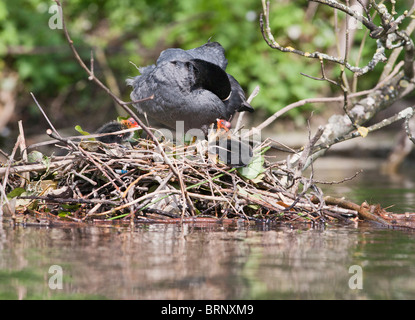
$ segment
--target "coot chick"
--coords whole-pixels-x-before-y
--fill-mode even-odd
[[[128,118],[130,119],[117,121],[112,121],[105,124],[96,131],[97,134],[104,133],[108,133],[115,132],[131,128],[139,127],[138,123],[132,118]],[[116,143],[121,144],[126,141],[127,141],[133,137],[134,132],[128,132],[119,134],[100,136],[95,139],[104,143]]]
[[[209,42],[199,47],[188,50],[173,48],[162,51],[155,65],[139,68],[141,75],[127,80],[127,84],[133,87],[131,98],[134,102],[154,95],[153,99],[134,104],[138,111],[159,122],[169,128],[176,129],[176,121],[183,121],[185,132],[193,128],[202,129],[206,135],[210,125],[215,122],[217,118],[230,121],[236,112],[246,111],[253,112],[254,110],[247,101],[243,90],[237,80],[232,76],[225,72],[227,61],[223,47],[217,42]]]
[[[209,136],[209,143],[208,152],[211,154],[216,154],[222,162],[232,167],[242,167],[246,166],[251,162],[253,155],[253,151],[251,147],[248,142],[244,141],[239,137],[232,136],[232,133],[229,131],[227,123],[220,119],[218,119],[216,124],[217,130]]]

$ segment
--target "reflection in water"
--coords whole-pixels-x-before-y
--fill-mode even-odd
[[[323,230],[279,229],[268,229],[264,227],[171,225],[139,225],[132,230],[120,228],[90,227],[69,229],[29,228],[13,228],[5,221],[0,233],[4,239],[0,253],[0,297],[8,299],[27,298],[93,298],[97,297],[131,299],[322,299],[345,298],[349,299],[374,298],[415,298],[415,272],[414,235],[401,232],[360,228],[331,228]],[[48,288],[49,270],[50,265],[60,265],[63,270],[63,290],[52,290]],[[360,265],[363,270],[363,290],[350,290],[348,283],[351,276],[348,271],[350,265]]]

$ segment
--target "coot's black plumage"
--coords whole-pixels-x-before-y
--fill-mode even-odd
[[[132,118],[126,119],[128,120],[113,121],[106,123],[99,128],[95,133],[99,134],[117,132],[126,129],[138,127],[137,122]],[[124,133],[109,135],[102,136],[95,139],[104,143],[116,143],[121,144],[126,141],[127,141],[133,137],[133,132]]]
[[[139,68],[141,75],[126,81],[134,88],[130,96],[133,101],[140,100],[154,95],[154,99],[134,104],[138,111],[159,122],[169,128],[176,129],[176,121],[184,121],[184,131],[194,128],[199,128],[206,132],[210,124],[215,123],[217,118],[230,121],[236,111],[246,111],[253,112],[254,110],[247,102],[243,91],[240,85],[234,77],[226,73],[227,61],[223,47],[218,42],[209,42],[199,47],[188,50],[174,48],[168,49],[162,52],[155,65]]]
[[[208,143],[209,141],[208,150],[209,154],[214,155],[216,154],[222,162],[232,167],[243,167],[248,165],[252,161],[253,155],[253,150],[248,141],[240,137],[233,136],[229,130],[227,121],[221,120],[218,119],[216,126],[217,128],[216,133],[215,131],[211,131],[208,137]]]

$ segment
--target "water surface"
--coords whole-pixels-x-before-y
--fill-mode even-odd
[[[64,298],[89,299],[101,298],[110,299],[362,299],[415,299],[415,232],[383,229],[372,225],[356,224],[313,229],[305,226],[285,227],[274,225],[246,225],[242,222],[229,225],[212,224],[156,225],[138,225],[131,227],[88,226],[79,228],[13,227],[7,217],[0,219],[0,299],[60,299]],[[397,212],[414,211],[414,200],[413,175],[411,171],[397,178],[379,175],[378,171],[367,170],[354,181],[340,185],[326,186],[334,195],[345,196],[357,202],[366,200],[388,206],[394,204]],[[324,174],[316,169],[315,178],[331,181],[340,180],[355,173],[352,169],[345,170],[328,168]],[[50,285],[54,273],[49,271],[52,265],[62,269],[62,289],[57,289]],[[360,267],[362,289],[356,289],[355,273],[349,273],[349,267]]]

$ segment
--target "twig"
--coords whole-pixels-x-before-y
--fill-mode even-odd
[[[90,179],[87,177],[75,171],[71,171],[71,173],[84,180],[91,184],[91,185],[96,186],[97,184],[97,182],[96,182],[91,179]]]
[[[237,132],[241,129],[242,125],[242,123],[245,112],[240,112],[238,118],[236,126],[234,131]],[[250,96],[248,97],[247,102],[248,103],[250,104],[252,101],[258,94],[260,90],[260,87],[258,86],[256,86]]]
[[[116,135],[137,131],[142,129],[138,127],[134,127],[136,128],[123,129],[123,130],[113,132],[96,134],[82,135],[74,136],[70,136],[63,138],[59,139],[54,135],[50,133],[53,131],[46,131],[46,134],[54,139],[52,140],[41,142],[27,146],[29,147],[26,148],[31,149],[47,145],[54,144],[58,142],[62,142],[66,144],[70,141],[85,140],[92,138],[94,138],[112,135]]]
[[[311,138],[301,154],[297,163],[297,165],[294,176],[295,182],[293,188],[293,194],[297,194],[299,184],[302,173],[306,166],[307,159],[310,157],[312,150],[313,147],[320,138],[324,131],[324,127],[320,126],[319,127],[313,138]]]
[[[378,46],[378,50],[374,54],[371,61],[363,68],[351,65],[343,59],[334,57],[320,52],[306,52],[290,47],[282,47],[275,39],[271,32],[269,21],[269,2],[268,0],[265,6],[265,0],[262,0],[264,11],[260,16],[260,26],[263,37],[267,44],[272,48],[284,52],[294,53],[307,58],[318,59],[322,59],[342,65],[354,73],[362,75],[374,69],[377,64],[386,60],[384,53],[385,49],[383,46]],[[333,0],[309,0],[312,1],[327,4],[332,7],[345,12],[361,22],[372,31],[370,35],[374,38],[378,38],[383,28],[377,27],[375,24],[348,7]],[[264,23],[264,16],[265,18],[265,26]]]
[[[297,107],[303,106],[308,103],[321,103],[336,102],[340,102],[344,101],[344,95],[339,95],[341,96],[333,97],[311,98],[307,98],[290,104],[279,110],[256,127],[252,128],[244,137],[248,137],[255,133],[262,130],[273,122],[281,116],[287,112]],[[348,95],[348,98],[355,98],[370,94],[381,88],[389,82],[392,78],[398,74],[401,67],[403,66],[404,62],[402,61],[396,65],[393,71],[384,79],[380,82],[372,89],[366,90],[359,92],[353,93]]]
[[[378,130],[395,122],[405,118],[413,116],[414,110],[411,106],[401,111],[397,114],[381,121],[369,127],[366,127],[368,133]],[[334,140],[329,143],[325,143],[318,145],[313,149],[313,154],[323,149],[326,149],[333,145],[343,141],[349,140],[357,137],[361,137],[361,133],[358,131],[353,131],[353,132],[338,138]]]
[[[347,177],[339,181],[334,181],[326,182],[328,181],[314,180],[313,178],[313,182],[316,184],[332,185],[337,184],[341,184],[348,181],[352,180],[364,171],[362,169],[358,171],[353,175],[349,177]]]
[[[412,133],[411,132],[409,125],[410,120],[413,116],[413,112],[412,114],[408,114],[405,118],[404,127],[407,135],[410,140],[414,145],[415,143],[415,139]]]
[[[72,198],[63,198],[47,196],[20,196],[17,198],[22,199],[35,199],[58,203],[72,203],[93,204],[104,204],[115,205],[119,205],[119,202],[108,200],[98,199],[94,199]]]
[[[26,147],[25,137],[23,127],[22,122],[20,119],[18,122],[19,131],[20,143],[19,145],[21,154],[22,154],[22,160],[26,162],[28,161],[28,157]],[[28,182],[30,178],[30,174],[27,172],[26,171],[23,175],[23,178],[21,184],[21,188],[22,186],[23,188],[27,181]]]
[[[40,105],[32,92],[30,92],[31,95],[37,106],[41,112],[48,123],[50,127],[56,135],[57,137],[62,138],[59,133],[55,128],[47,116],[43,109]]]
[[[13,220],[15,218],[15,214],[14,210],[12,210],[5,193],[6,188],[9,175],[10,168],[14,158],[16,152],[18,147],[20,144],[21,136],[19,135],[16,142],[11,154],[8,160],[7,166],[6,166],[3,180],[2,189],[2,196],[1,198],[2,200],[0,204],[3,205],[3,197],[10,212],[12,212],[12,216]],[[0,173],[2,168],[1,169],[0,167]]]
[[[87,157],[87,159],[90,161],[104,174],[114,187],[120,194],[120,190],[119,187],[115,184],[114,179],[112,179],[109,175],[98,162],[97,159],[93,159],[96,158],[91,154],[81,148],[78,149]]]
[[[63,14],[62,6],[59,0],[54,0],[61,9],[62,15],[62,26],[66,37],[70,47],[76,59],[80,65],[88,74],[90,78],[110,96],[112,97],[114,101],[122,107],[127,113],[131,115],[134,119],[155,143],[160,153],[165,161],[176,176],[178,178],[184,201],[184,204],[186,204],[188,196],[187,196],[182,176],[165,153],[158,140],[148,128],[135,113],[131,111],[132,110],[126,106],[132,103],[125,103],[113,93],[112,93],[110,89],[103,84],[85,64],[82,60],[78,53],[68,32]],[[191,203],[189,208],[192,214],[194,213]]]
[[[52,170],[65,166],[74,162],[74,159],[70,159],[66,160],[63,160],[55,162],[52,162],[52,163],[48,165],[42,164],[29,164],[17,166],[13,166],[13,167],[8,166],[5,168],[0,168],[0,177],[5,176],[7,177],[10,174],[15,174],[27,172],[34,172],[43,171],[47,169],[48,168]]]
[[[0,218],[1,218],[3,214],[3,210],[4,202],[10,214],[12,214],[13,217],[14,215],[14,211],[8,199],[5,191],[2,184],[0,184],[0,205]]]

